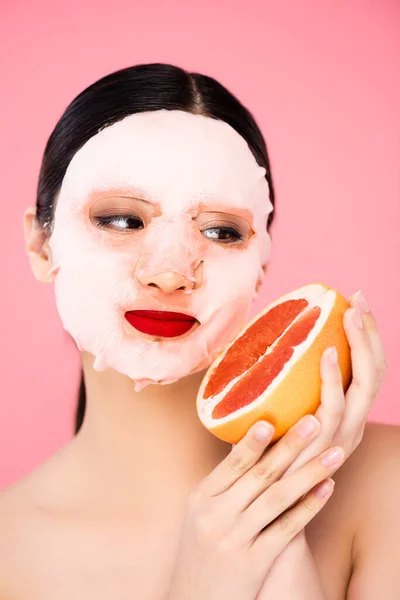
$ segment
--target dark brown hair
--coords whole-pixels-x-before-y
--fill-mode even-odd
[[[111,125],[129,115],[135,113],[154,110],[180,110],[224,121],[236,130],[246,141],[258,164],[266,169],[266,179],[269,185],[271,202],[275,206],[274,190],[265,140],[251,113],[239,101],[234,95],[213,78],[198,73],[188,72],[181,68],[169,64],[154,63],[138,65],[119,70],[102,78],[85,89],[70,103],[56,125],[46,145],[40,171],[37,194],[37,221],[50,235],[54,218],[55,198],[72,157],[89,139],[105,127]],[[82,373],[79,389],[79,396],[75,422],[75,434],[80,428],[84,419],[86,400],[84,377]],[[267,227],[269,230],[275,214],[275,209],[269,216]]]

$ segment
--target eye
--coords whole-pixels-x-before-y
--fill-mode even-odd
[[[134,215],[108,215],[106,216],[98,216],[94,218],[95,223],[96,227],[103,228],[108,228],[125,231],[135,230],[143,228],[143,221],[138,217]]]
[[[214,227],[208,228],[201,231],[201,233],[205,234],[205,232],[211,232],[211,235],[206,235],[207,238],[225,243],[235,242],[244,240],[241,233],[233,227],[216,226]]]

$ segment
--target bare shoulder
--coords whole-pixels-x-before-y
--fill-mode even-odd
[[[377,591],[387,600],[397,598],[400,587],[400,574],[398,552],[398,545],[400,537],[400,514],[399,510],[400,494],[400,427],[386,424],[368,423],[360,444],[336,475],[338,498],[339,505],[343,506],[348,518],[348,528],[352,535],[351,557],[352,569],[347,596],[349,600],[360,598],[367,600],[374,598]]]
[[[396,533],[400,538],[400,526],[398,506],[400,498],[400,426],[370,422],[366,424],[363,437],[359,445],[334,476],[336,483],[334,494],[336,498],[336,510],[346,513],[347,529],[354,534],[353,547],[353,560],[357,551],[357,543],[363,544],[367,537],[376,534],[375,528],[381,526],[385,520],[391,519],[393,526],[398,528]]]
[[[0,492],[0,600],[11,600],[16,597],[20,598],[20,588],[38,559],[40,554],[40,543],[45,537],[45,532],[43,516],[40,499],[55,486],[50,486],[52,467],[55,457],[51,457],[29,474]],[[25,589],[22,597],[26,597]]]
[[[400,426],[367,421],[363,437],[359,445],[340,470],[342,473],[348,469],[353,469],[356,463],[358,466],[367,459],[368,461],[373,460],[379,460],[379,452],[391,453],[398,451],[398,446],[400,438]]]
[[[321,517],[317,516],[314,520],[326,527],[327,522],[340,520],[342,526],[352,537],[356,530],[358,536],[361,531],[371,526],[371,522],[376,520],[378,513],[377,508],[385,505],[395,507],[399,500],[400,490],[400,427],[393,425],[367,422],[362,440],[356,449],[333,476],[336,484],[333,496],[321,512]],[[390,498],[386,498],[389,488],[392,492],[393,506]],[[368,521],[364,518],[368,515]]]
[[[0,491],[0,529],[1,539],[6,538],[9,543],[12,537],[16,536],[20,528],[18,525],[31,515],[34,507],[34,494],[35,484],[38,474],[34,471],[23,478]]]
[[[22,481],[0,491],[0,550],[1,554],[0,559],[0,565],[3,560],[3,550],[10,545],[13,538],[17,536],[19,525],[23,519],[24,513],[24,509],[27,503],[26,496],[24,492],[25,485]]]
[[[370,600],[373,588],[382,591],[385,599],[397,598],[393,589],[400,589],[397,549],[400,536],[400,520],[398,507],[400,499],[400,427],[370,422],[366,426],[361,443],[333,476],[336,483],[333,495],[321,511],[306,528],[307,539],[322,579],[327,583],[327,589],[338,589],[336,595],[332,592],[326,597]]]
[[[357,532],[365,537],[374,525],[381,523],[390,518],[394,527],[400,527],[399,517],[394,515],[399,515],[398,506],[400,498],[400,427],[392,425],[373,423],[368,423],[361,443],[343,467],[343,471],[340,475],[342,483],[349,486],[351,496],[362,510],[357,521]],[[398,529],[396,534],[400,535],[400,531]],[[369,523],[365,522],[368,517]]]
[[[376,512],[376,500],[382,497],[383,492],[390,487],[395,495],[400,493],[400,426],[370,422],[366,426],[362,440],[357,448],[335,475],[338,486],[342,489],[341,493],[347,492],[353,499],[357,499],[359,506],[366,510]]]
[[[15,558],[19,558],[22,542],[26,533],[26,526],[29,520],[29,515],[31,512],[25,490],[25,481],[13,485],[0,492],[0,600],[8,600],[12,598],[9,585],[14,576],[13,573],[15,566],[18,562]]]

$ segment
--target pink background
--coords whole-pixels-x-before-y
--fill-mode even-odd
[[[43,147],[61,112],[77,93],[100,77],[119,68],[146,62],[168,62],[216,77],[249,106],[267,138],[276,187],[278,217],[273,230],[273,256],[266,281],[254,311],[281,294],[303,284],[321,280],[348,295],[362,287],[378,320],[389,364],[388,376],[370,416],[371,420],[400,424],[400,406],[397,374],[400,332],[400,199],[399,154],[400,60],[400,4],[394,0],[286,1],[250,0],[239,2],[204,0],[199,3],[179,1],[138,3],[120,0],[109,2],[70,0],[66,2],[2,0],[0,7],[1,96],[0,100],[2,221],[0,231],[0,248],[2,283],[0,323],[2,342],[0,449],[0,485],[8,484],[31,470],[71,436],[80,358],[58,320],[51,287],[35,282],[23,251],[22,210],[33,203]]]

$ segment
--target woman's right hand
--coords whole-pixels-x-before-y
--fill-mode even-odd
[[[273,434],[273,427],[269,423],[258,421],[217,467],[196,486],[190,495],[180,540],[178,552],[167,600],[219,600],[224,597],[233,600],[254,600],[276,557],[325,505],[333,490],[333,481],[329,477],[340,465],[345,458],[342,448],[332,448],[309,462],[287,477],[281,479],[286,470],[307,445],[318,435],[320,423],[314,416],[306,415],[275,444],[265,452]],[[325,466],[321,460],[333,451],[337,453],[337,461]],[[301,425],[312,422],[315,428],[310,435],[301,434]],[[326,485],[328,489],[328,494],[321,498],[315,493]],[[257,439],[256,433],[265,425],[264,436]]]

